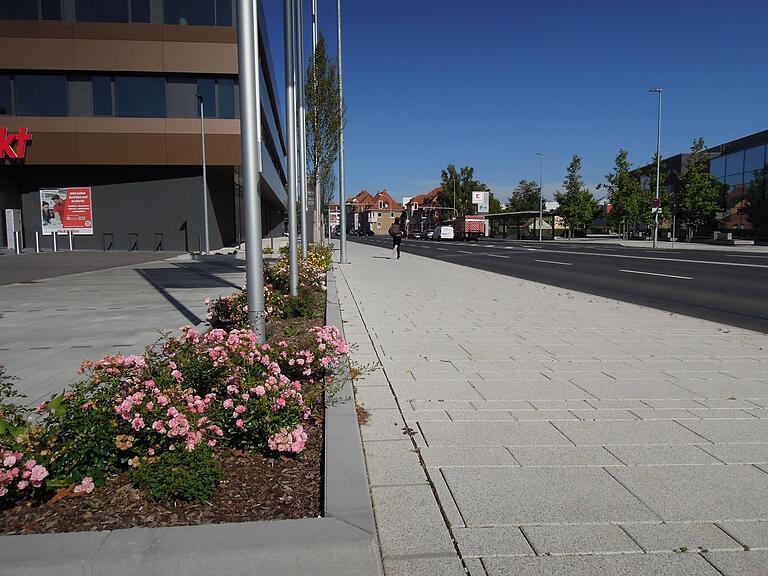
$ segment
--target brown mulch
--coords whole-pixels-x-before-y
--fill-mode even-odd
[[[306,425],[308,440],[305,450],[296,457],[281,457],[275,458],[243,453],[222,453],[223,476],[216,493],[203,504],[181,501],[165,502],[149,501],[140,491],[133,488],[126,473],[119,475],[91,493],[66,497],[50,505],[23,502],[0,513],[0,534],[21,534],[110,530],[140,526],[145,527],[160,527],[318,517],[321,513],[323,433],[322,421],[317,421]]]
[[[323,323],[325,318],[318,318],[296,317],[297,318],[279,319],[274,319],[270,320],[268,330],[270,342],[276,342],[282,340],[290,341],[292,339],[305,334],[313,327]]]

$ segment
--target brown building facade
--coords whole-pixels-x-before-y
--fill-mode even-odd
[[[0,128],[10,135],[25,127],[31,136],[24,159],[0,158],[0,209],[21,208],[26,245],[33,245],[35,232],[42,232],[39,190],[52,188],[91,187],[93,207],[93,235],[76,237],[77,248],[198,250],[203,234],[203,193],[199,94],[203,103],[209,198],[209,228],[212,248],[239,243],[243,238],[236,18],[232,0],[26,0],[22,2],[0,2],[0,49],[6,56],[0,64]],[[263,162],[261,185],[264,234],[282,234],[282,222],[286,204],[285,148],[267,31],[260,27]]]

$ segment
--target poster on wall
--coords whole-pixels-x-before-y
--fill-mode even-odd
[[[72,233],[78,235],[93,235],[92,199],[91,188],[61,188],[40,190],[41,221],[44,235]]]

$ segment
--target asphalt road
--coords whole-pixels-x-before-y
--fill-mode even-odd
[[[642,305],[762,332],[768,334],[768,253],[746,253],[737,251],[682,250],[622,247],[618,245],[589,245],[582,243],[499,241],[464,242],[417,240],[407,240],[402,242],[402,251],[457,264]],[[390,237],[350,238],[356,242],[391,248]]]

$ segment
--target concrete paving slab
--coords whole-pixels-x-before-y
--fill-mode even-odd
[[[768,491],[768,475],[751,466],[743,465],[723,466],[706,466],[704,474],[699,466],[645,466],[607,469],[615,478],[661,518],[668,522],[691,521],[713,521],[734,519],[751,520],[768,519],[768,499],[763,497]]]
[[[420,427],[429,446],[443,446],[447,445],[464,446],[482,445],[489,446],[554,445],[570,445],[569,441],[548,422],[465,422],[424,422]]]
[[[752,549],[768,549],[768,521],[756,522],[722,522],[718,525],[742,545],[747,548]]]
[[[460,560],[454,555],[443,557],[415,558],[385,558],[383,562],[385,575],[388,576],[411,576],[415,575],[426,576],[466,576],[465,572]]]
[[[542,410],[571,410],[584,409],[586,410],[594,408],[590,404],[593,400],[570,400],[566,401],[556,400],[534,400],[529,403],[535,408]]]
[[[457,528],[453,531],[454,536],[462,557],[474,558],[496,556],[531,556],[536,554],[523,535],[519,527],[511,526],[489,526],[487,527],[479,527]]]
[[[643,420],[681,420],[698,419],[699,417],[694,414],[695,410],[686,410],[674,408],[668,409],[648,409],[634,409],[630,411]]]
[[[448,411],[449,418],[453,421],[512,421],[516,420],[511,411],[506,411],[502,410],[492,411],[487,410],[485,411]]]
[[[637,380],[622,380],[603,382],[580,382],[579,386],[588,393],[591,397],[603,400],[608,399],[681,399],[695,397],[696,393],[670,382],[658,381],[649,381],[645,379]]]
[[[467,401],[476,400],[484,400],[483,396],[467,381],[451,380],[435,381],[431,382],[423,381],[419,382],[415,381],[392,380],[392,386],[399,401],[438,400],[463,400]]]
[[[617,420],[637,420],[638,416],[628,410],[614,409],[589,409],[585,410],[570,410],[579,420],[586,421]]]
[[[579,420],[572,412],[565,410],[517,410],[509,412],[515,420],[522,421],[550,421],[573,420]]]
[[[729,408],[719,408],[715,409],[693,409],[689,411],[696,416],[702,419],[746,419],[755,418],[757,417],[746,410]]]
[[[471,404],[476,410],[480,411],[491,410],[530,410],[539,407],[530,402],[519,400],[492,400],[488,401],[472,401]]]
[[[355,399],[357,404],[364,407],[367,410],[392,409],[398,409],[397,403],[389,386],[370,386],[356,389],[355,394]]]
[[[695,552],[705,550],[743,550],[742,546],[715,525],[711,523],[674,523],[670,524],[626,524],[621,527],[647,552],[680,552],[684,551]]]
[[[392,409],[383,409],[381,410],[373,410],[368,413],[368,417],[366,423],[360,426],[362,440],[366,442],[384,440],[390,441],[395,440],[401,440],[407,437],[404,430],[405,425],[399,411]]]
[[[753,464],[768,463],[768,443],[764,444],[730,444],[700,445],[699,447],[716,458],[728,464]]]
[[[669,466],[680,465],[722,465],[722,462],[702,450],[698,446],[690,445],[681,446],[675,445],[663,445],[661,446],[611,446],[606,449],[628,466],[650,466],[665,465]]]
[[[609,524],[592,525],[531,526],[526,526],[522,529],[531,545],[539,556],[546,555],[575,554],[632,553],[641,553],[642,549],[617,525]]]
[[[541,382],[503,380],[485,381],[472,381],[473,385],[485,400],[570,400],[592,398],[596,397],[569,382],[553,382],[545,379]]]
[[[427,482],[426,476],[420,463],[418,454],[409,440],[405,436],[406,439],[388,442],[370,442],[364,443],[365,457],[368,473],[369,482],[370,486],[386,485],[423,484]]]
[[[388,487],[375,487],[371,489],[382,555],[385,556],[412,554],[447,554],[456,552],[430,487],[426,486]]]
[[[520,466],[505,448],[498,446],[431,446],[420,449],[421,456],[428,467],[473,466]]]
[[[744,551],[740,552],[714,552],[704,554],[705,558],[713,564],[720,572],[724,576],[765,576],[768,563],[768,551]]]
[[[715,444],[738,443],[768,443],[768,420],[754,419],[746,419],[742,420],[708,420],[686,421],[684,426]]]
[[[702,442],[702,437],[694,433],[673,421],[629,421],[618,420],[614,421],[586,422],[558,422],[556,427],[576,445],[600,445],[604,446],[619,445],[681,444],[694,444]]]
[[[604,448],[600,446],[539,446],[535,447],[510,447],[509,450],[518,462],[524,467],[547,466],[557,467],[562,466],[623,466],[624,464]]]
[[[416,400],[409,402],[414,411],[448,410],[455,411],[475,411],[475,407],[472,402],[466,401],[436,399],[434,400]]]
[[[527,558],[488,558],[483,560],[488,576],[606,576],[610,575],[633,576],[720,576],[717,571],[701,556],[694,554],[665,555],[619,554],[586,556],[582,555]]]
[[[445,468],[443,473],[464,519],[469,525],[569,523],[642,521],[659,520],[657,516],[604,471],[597,468]]]

